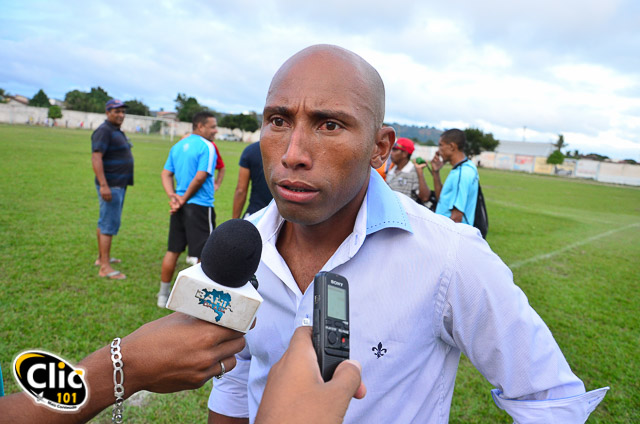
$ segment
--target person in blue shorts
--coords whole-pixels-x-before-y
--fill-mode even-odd
[[[215,227],[214,194],[214,186],[213,175],[217,157],[216,150],[212,142],[217,134],[217,120],[212,113],[205,111],[193,115],[193,134],[181,140],[172,147],[161,175],[163,187],[169,199],[170,209],[170,225],[167,251],[162,262],[160,290],[157,296],[158,307],[165,307],[171,288],[171,282],[179,256],[188,245],[188,256],[199,258],[208,237]],[[174,176],[176,185],[174,189]]]
[[[94,265],[100,266],[99,276],[116,280],[127,278],[124,274],[112,268],[111,264],[121,262],[110,255],[112,239],[118,232],[120,226],[122,210],[127,187],[133,184],[134,162],[131,150],[132,145],[120,127],[125,117],[125,110],[126,106],[121,100],[111,99],[105,105],[107,119],[92,133],[92,165],[95,175],[95,183],[100,205],[100,215],[97,228],[97,235],[99,256]]]
[[[466,141],[465,133],[458,129],[449,129],[442,134],[439,141],[439,150],[431,161],[433,173],[434,187],[437,199],[436,213],[446,216],[459,223],[461,222],[473,226],[478,192],[479,176],[475,164],[467,158],[464,152]],[[439,172],[445,162],[450,162],[453,166],[443,186]]]
[[[245,204],[250,182],[251,184],[251,192],[249,200],[249,204],[245,212],[245,217],[253,214],[268,205],[273,197],[267,185],[264,175],[260,145],[259,141],[246,147],[241,155],[239,163],[239,172],[237,186],[234,194],[232,218],[240,218]]]

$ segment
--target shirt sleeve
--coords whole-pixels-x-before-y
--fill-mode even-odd
[[[583,423],[607,390],[602,388],[595,397],[585,395],[584,384],[572,371],[549,329],[528,302],[527,298],[520,288],[514,284],[511,271],[491,250],[474,227],[461,226],[458,248],[453,251],[449,277],[444,279],[445,288],[438,334],[444,342],[461,350],[489,382],[496,387],[493,396],[497,405],[508,413],[519,423]],[[587,403],[599,397],[592,406]]]
[[[215,150],[216,156],[216,164],[215,169],[221,169],[225,167],[224,161],[223,160],[221,156],[218,148],[216,144],[214,143]]]
[[[98,152],[105,153],[108,148],[111,137],[109,132],[105,127],[100,127],[94,131],[91,137],[92,145],[92,152]]]
[[[251,168],[249,149],[251,145],[246,148],[245,148],[241,154],[239,161],[239,166],[246,168]]]
[[[175,174],[175,168],[174,166],[172,157],[173,149],[171,149],[168,156],[164,166],[164,169],[174,174]]]
[[[237,418],[249,418],[247,387],[251,358],[247,345],[240,353],[236,354],[236,367],[232,370],[228,372],[219,380],[213,378],[213,387],[208,402],[208,409],[222,415]]]
[[[216,154],[216,150],[213,144],[211,143],[208,145],[204,143],[198,159],[197,171],[201,171],[206,172],[211,175],[213,175],[214,169],[212,165],[215,164],[217,156]]]

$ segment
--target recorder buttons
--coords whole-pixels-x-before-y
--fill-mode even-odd
[[[332,331],[331,330],[328,334],[328,340],[331,345],[335,345],[338,341],[338,337],[336,333]]]

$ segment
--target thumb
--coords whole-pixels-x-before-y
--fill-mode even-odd
[[[345,400],[347,404],[349,403],[351,398],[354,397],[361,400],[366,394],[366,388],[362,382],[361,377],[362,368],[359,362],[354,360],[345,360],[338,365],[331,380],[327,384],[333,392],[340,396],[340,401]]]

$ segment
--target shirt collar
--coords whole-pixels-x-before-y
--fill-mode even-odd
[[[105,119],[105,123],[114,130],[122,131],[121,128],[116,126],[107,119]]]
[[[387,228],[398,228],[413,233],[412,229],[405,211],[401,204],[400,200],[376,171],[372,169],[371,171],[367,193],[358,214],[354,228],[354,232],[369,235]],[[264,243],[277,235],[284,220],[279,214],[275,201],[272,200],[267,207],[251,216],[248,220],[256,226],[261,234]]]
[[[394,166],[392,169],[391,167],[390,173],[396,174],[400,173],[404,173],[415,172],[415,167],[412,161],[409,160],[401,170],[398,170],[398,166]]]
[[[366,236],[387,228],[397,228],[407,231],[412,232],[406,213],[402,207],[399,199],[375,170],[371,170],[368,189],[362,205],[357,215],[353,231],[343,242],[330,259],[323,265],[322,270],[330,271],[345,263],[355,256],[364,243]],[[247,219],[254,224],[260,233],[263,242],[262,257],[262,262],[301,299],[302,295],[286,263],[277,250],[276,243],[278,234],[284,221],[277,208],[276,203],[272,200],[268,206]]]
[[[409,232],[413,232],[408,220],[407,214],[401,204],[400,200],[376,171],[372,170],[370,177],[368,190],[364,204],[366,204],[366,236],[386,228],[398,228]]]

